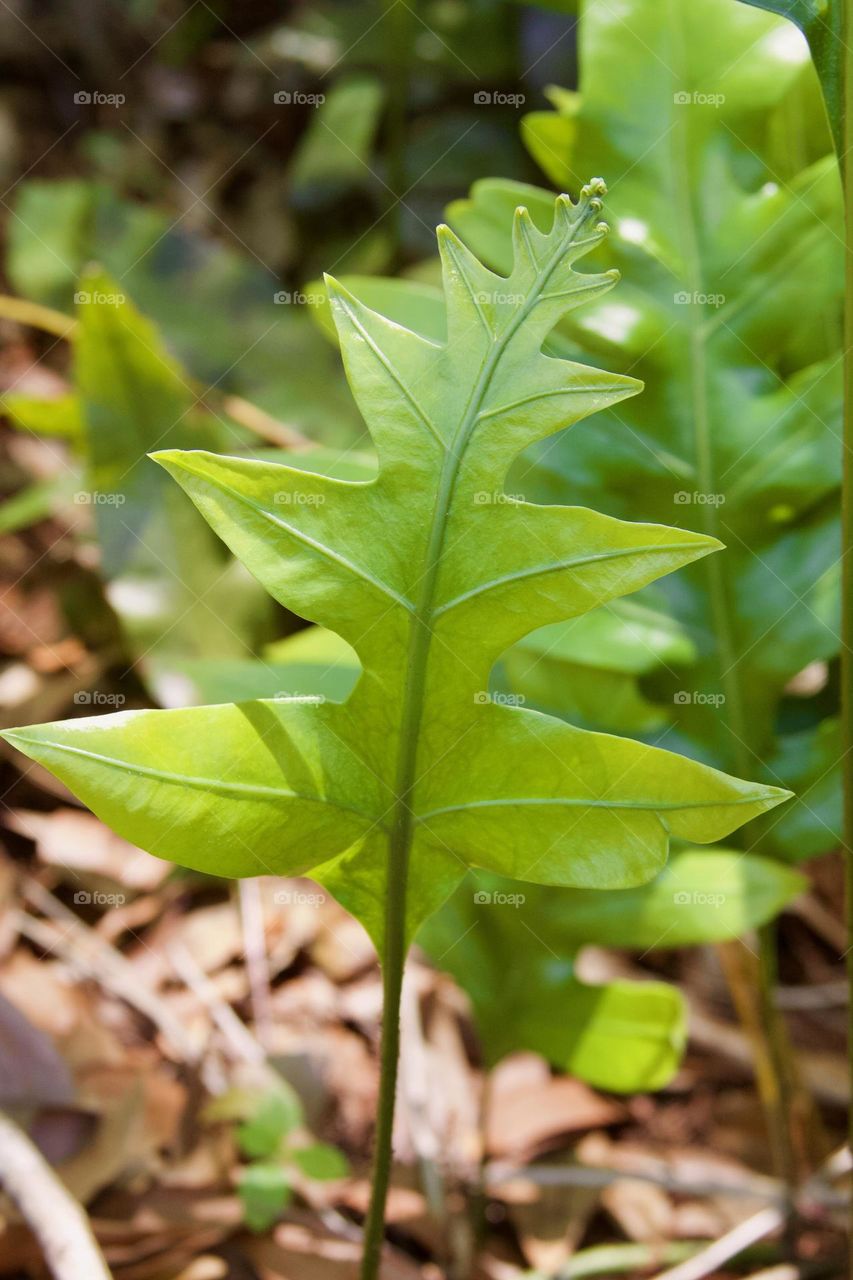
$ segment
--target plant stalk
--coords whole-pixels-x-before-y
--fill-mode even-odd
[[[572,241],[597,217],[605,187],[597,179],[582,190],[576,217],[566,238],[539,271],[523,303],[499,335],[494,335],[446,452],[434,504],[418,602],[412,616],[401,717],[394,806],[389,838],[382,958],[384,1004],[373,1184],[364,1234],[360,1280],[377,1280],[384,1232],[384,1215],[391,1170],[394,1110],[399,1056],[401,994],[408,941],[407,906],[408,873],[414,830],[413,796],[417,782],[417,753],[424,707],[424,694],[433,630],[436,591],[448,516],[465,453],[478,421],[480,409],[505,349],[541,297],[550,278]]]
[[[845,221],[844,389],[844,422],[842,452],[841,651],[840,659],[843,816],[843,850],[845,867],[848,932],[846,957],[849,988],[853,992],[853,165],[847,162],[853,136],[853,0],[838,0],[843,4],[840,55],[843,60],[843,79],[841,132],[842,150],[839,160],[843,185]],[[853,1001],[849,1000],[848,1042],[851,1100],[848,1109],[848,1141],[853,1151]],[[850,1248],[850,1270],[853,1275],[853,1201],[851,1197]]]
[[[361,1280],[377,1280],[384,1236],[385,1210],[392,1164],[392,1145],[400,1040],[400,1009],[406,947],[405,940],[405,898],[408,858],[396,862],[397,873],[393,889],[390,874],[386,901],[389,907],[394,900],[398,907],[394,921],[390,919],[390,910],[386,910],[385,954],[382,968],[383,986],[383,1004],[379,1094],[374,1145],[374,1159],[370,1205],[365,1225],[360,1275]],[[396,865],[392,857],[390,871]]]

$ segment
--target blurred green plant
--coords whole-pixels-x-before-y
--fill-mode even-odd
[[[348,445],[360,430],[339,369],[309,322],[304,296],[299,290],[284,289],[276,276],[253,257],[199,232],[189,230],[166,212],[121,197],[106,184],[82,180],[47,181],[30,179],[20,185],[9,230],[6,270],[13,287],[24,299],[61,312],[70,312],[83,277],[95,261],[112,280],[116,291],[126,295],[155,324],[174,355],[209,396],[230,394],[244,397],[269,414],[319,442]]]
[[[424,925],[417,939],[438,967],[450,972],[472,999],[487,1065],[492,1066],[508,1053],[526,1049],[540,1054],[554,1065],[600,1088],[623,1092],[654,1090],[665,1086],[679,1068],[686,1040],[686,1007],[679,990],[664,982],[616,981],[593,985],[576,976],[577,953],[586,945],[640,950],[673,948],[729,939],[770,919],[806,885],[803,876],[771,860],[719,847],[710,851],[681,850],[672,854],[665,869],[648,885],[602,893],[595,890],[545,888],[478,872],[469,875],[447,904]]]
[[[745,831],[747,846],[793,861],[836,847],[841,827],[839,769],[832,695],[792,696],[788,685],[806,667],[835,659],[839,649],[838,564],[841,410],[841,209],[837,167],[830,155],[790,175],[777,171],[775,142],[789,93],[816,102],[817,89],[799,36],[774,18],[716,0],[662,6],[650,0],[631,0],[617,13],[601,0],[581,4],[581,92],[552,91],[555,110],[526,117],[522,131],[532,154],[556,185],[572,187],[592,154],[613,180],[617,236],[599,259],[624,271],[625,287],[618,304],[602,301],[560,325],[549,341],[555,353],[586,352],[611,367],[644,375],[652,393],[602,416],[588,433],[567,433],[540,447],[509,480],[524,492],[558,501],[595,494],[609,512],[678,520],[728,543],[728,552],[663,588],[699,654],[689,676],[657,683],[675,708],[678,746],[706,760],[743,773],[752,768],[799,793],[789,813]],[[503,227],[509,210],[523,200],[540,227],[548,226],[550,194],[494,180],[475,185],[471,199],[450,207],[449,219],[493,266],[505,270],[511,249]],[[770,992],[775,965],[773,937],[764,930],[760,1010],[777,1079],[765,1089],[780,1165],[794,1177],[786,1107],[769,1102],[792,1067]],[[829,145],[821,112],[810,110],[798,150],[810,158]]]
[[[840,551],[842,631],[840,661],[840,694],[841,712],[839,733],[828,741],[835,762],[840,762],[843,819],[842,848],[845,858],[848,937],[853,937],[853,706],[853,518],[853,330],[853,173],[849,159],[853,135],[850,122],[853,99],[853,57],[850,46],[853,29],[853,5],[850,0],[745,0],[788,18],[802,30],[808,41],[821,86],[843,183],[844,209],[844,418],[842,436],[842,522]],[[853,1091],[853,996],[848,1001],[848,1058],[850,1085]],[[848,989],[853,992],[853,947],[846,948]],[[853,1109],[849,1109],[848,1144],[853,1150]],[[850,1265],[853,1269],[853,1221],[851,1217],[850,1244]]]
[[[187,375],[167,351],[155,327],[137,311],[115,280],[100,270],[89,270],[78,283],[72,359],[72,391],[55,402],[12,393],[2,398],[0,404],[19,429],[66,438],[79,464],[71,495],[73,475],[51,492],[52,501],[64,500],[71,512],[92,514],[107,598],[123,627],[129,661],[134,659],[156,699],[169,705],[182,693],[174,678],[179,660],[245,658],[270,634],[269,598],[237,562],[228,556],[199,515],[147,458],[147,453],[160,446],[221,448],[243,442],[247,433],[201,404]]]
[[[533,634],[503,658],[508,687],[572,721],[641,735],[674,720],[669,742],[714,764],[743,772],[755,769],[797,791],[795,804],[747,832],[748,846],[796,862],[836,846],[841,824],[838,735],[833,689],[794,691],[789,682],[805,668],[834,659],[838,651],[838,510],[841,415],[839,187],[814,76],[798,37],[766,15],[732,11],[725,0],[670,6],[635,0],[618,13],[600,0],[581,5],[581,91],[551,90],[555,110],[526,116],[522,128],[528,148],[556,185],[575,186],[592,156],[603,157],[612,178],[619,236],[598,251],[599,262],[620,268],[626,282],[616,302],[605,298],[559,323],[545,344],[554,355],[577,355],[647,378],[649,393],[599,416],[584,433],[563,433],[532,449],[510,474],[508,488],[553,503],[595,497],[613,514],[678,519],[730,543],[727,556],[687,570],[662,589],[686,646],[666,658],[639,635],[627,663],[613,628],[613,609]],[[490,264],[506,272],[513,258],[507,228],[514,207],[528,204],[541,231],[550,225],[551,194],[520,184],[492,179],[475,184],[471,199],[451,205],[449,219]],[[398,319],[434,338],[440,337],[440,298],[423,270],[418,281],[350,279],[359,297],[382,297]],[[602,628],[581,682],[572,659],[577,633]],[[772,942],[764,932],[764,1012],[770,1038]],[[658,701],[649,704],[630,681],[645,648],[644,686]],[[619,654],[617,686],[607,652]],[[317,318],[328,332],[328,314],[321,303]]]
[[[568,433],[542,446],[518,479],[523,486],[562,499],[600,492],[609,511],[678,519],[730,543],[728,555],[684,574],[669,590],[672,611],[687,628],[699,654],[688,691],[670,690],[686,749],[721,766],[759,764],[779,749],[780,708],[788,681],[812,661],[832,658],[838,649],[837,563],[840,407],[838,252],[823,223],[838,223],[840,190],[831,160],[810,167],[791,191],[778,186],[739,131],[740,122],[775,106],[798,69],[773,20],[743,10],[734,21],[724,0],[705,0],[675,8],[685,26],[680,41],[659,4],[632,0],[630,22],[614,19],[606,5],[592,0],[582,8],[583,80],[580,94],[554,93],[558,111],[528,117],[523,128],[530,147],[556,182],[569,182],[592,150],[603,154],[618,177],[613,199],[618,235],[603,259],[621,268],[626,284],[618,304],[603,300],[551,339],[554,350],[582,350],[646,377],[649,393],[600,417],[587,433]],[[544,226],[551,196],[492,181],[475,187],[471,201],[451,206],[450,219],[497,267],[507,264],[510,244],[499,229],[521,198]],[[766,832],[765,847],[786,858],[800,856],[778,829]],[[719,28],[721,5],[728,15],[725,41],[710,41],[707,32]],[[616,102],[612,66],[636,66],[636,75],[620,77]],[[699,96],[723,101],[692,101],[694,84],[714,86]],[[837,826],[824,832],[825,848],[837,841]],[[652,48],[672,73],[663,78]]]
[[[253,1232],[267,1231],[281,1216],[302,1181],[319,1182],[335,1181],[349,1176],[349,1164],[342,1152],[329,1144],[313,1141],[306,1129],[303,1109],[298,1096],[283,1079],[266,1089],[232,1089],[219,1096],[205,1108],[204,1119],[211,1124],[226,1122],[235,1124],[235,1141],[246,1162],[239,1171],[238,1188],[245,1223]]]

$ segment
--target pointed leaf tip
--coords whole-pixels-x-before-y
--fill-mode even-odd
[[[172,449],[150,451],[147,455],[148,458],[159,465],[166,466],[171,463],[177,462],[184,450]]]

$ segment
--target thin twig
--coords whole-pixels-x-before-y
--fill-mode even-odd
[[[234,1059],[260,1067],[266,1065],[267,1057],[263,1047],[245,1024],[234,1011],[219,995],[214,985],[199,966],[189,950],[182,942],[172,942],[167,948],[167,955],[176,973],[207,1010],[226,1042]]]
[[[194,378],[188,377],[187,386],[198,398],[198,402],[215,414],[219,409],[244,428],[285,449],[316,447],[316,443],[293,427],[278,420],[261,408],[238,395],[223,392],[214,387],[205,388]],[[78,337],[79,327],[76,319],[54,309],[9,295],[0,295],[0,319],[8,319],[25,326],[35,328],[72,342]]]
[[[577,1164],[545,1165],[514,1165],[502,1162],[492,1162],[485,1168],[486,1185],[493,1187],[518,1180],[527,1181],[539,1187],[604,1188],[616,1182],[631,1181],[653,1185],[675,1194],[699,1198],[731,1196],[740,1200],[747,1198],[782,1207],[786,1204],[787,1194],[780,1180],[762,1175],[749,1175],[729,1181],[722,1179],[695,1180],[681,1177],[665,1169],[637,1169]],[[802,1188],[803,1200],[827,1209],[839,1209],[847,1205],[846,1193],[834,1190],[828,1181],[830,1174],[818,1171]]]
[[[849,995],[848,987],[846,981],[841,980],[812,985],[776,987],[776,1004],[782,1010],[805,1010],[809,1011],[842,1007],[846,1005]]]
[[[48,952],[60,955],[70,967],[120,998],[154,1023],[169,1042],[172,1049],[180,1059],[192,1063],[198,1062],[199,1051],[179,1020],[153,990],[141,982],[138,970],[113,946],[90,929],[70,910],[34,879],[27,878],[22,886],[25,898],[60,927],[59,931],[51,924],[22,911],[15,912],[14,923],[20,932]]]
[[[656,1276],[653,1280],[704,1280],[750,1246],[783,1226],[786,1216],[777,1208],[769,1207],[761,1210],[736,1226],[715,1242],[690,1259]]]
[[[266,946],[265,926],[260,882],[258,878],[245,878],[238,881],[238,893],[245,963],[250,992],[252,1014],[257,1038],[266,1052],[270,1047],[273,1021],[270,982],[269,964]]]
[[[113,1280],[91,1229],[87,1216],[25,1132],[6,1115],[0,1111],[0,1182],[39,1242],[46,1264],[56,1280]]]
[[[270,442],[287,449],[303,449],[316,448],[316,442],[303,434],[295,427],[281,422],[258,406],[242,397],[234,394],[222,394],[215,391],[208,391],[202,395],[202,402],[211,397],[218,400],[220,408],[237,423]]]

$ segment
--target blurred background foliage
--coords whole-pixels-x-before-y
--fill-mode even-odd
[[[782,21],[724,0],[514,3],[510,0],[183,0],[11,0],[0,7],[0,206],[4,209],[0,467],[0,570],[4,589],[0,713],[8,725],[92,710],[91,689],[128,707],[308,693],[344,698],[358,675],[352,650],[273,605],[217,542],[181,493],[145,456],[154,448],[194,446],[286,460],[354,479],[370,477],[376,462],[345,383],[324,299],[322,271],[333,272],[368,303],[438,341],[444,338],[433,229],[445,217],[496,271],[506,269],[509,216],[519,202],[541,217],[553,195],[603,171],[614,232],[604,256],[624,274],[619,290],[551,335],[551,350],[646,378],[643,396],[530,453],[509,479],[507,491],[709,530],[707,504],[681,502],[673,492],[703,489],[695,455],[697,416],[726,502],[719,510],[722,586],[709,584],[704,566],[580,620],[532,634],[493,673],[496,689],[592,729],[635,734],[741,773],[793,786],[802,798],[736,849],[681,850],[656,885],[622,895],[528,892],[527,911],[478,911],[476,892],[512,895],[519,887],[484,876],[465,886],[423,935],[423,948],[469,990],[489,1066],[520,1047],[610,1091],[661,1087],[678,1067],[687,1034],[684,999],[670,984],[585,983],[575,962],[587,944],[658,950],[729,939],[772,920],[805,884],[788,866],[835,848],[838,821],[836,687],[839,353],[839,193],[830,140],[805,42]],[[726,906],[672,913],[673,897],[700,903],[711,886]],[[683,304],[680,294],[719,290],[727,303]],[[733,693],[729,660],[743,654],[740,688]],[[24,801],[43,804],[36,782],[22,782]],[[801,973],[783,947],[783,969],[792,982]],[[697,342],[706,386],[696,398]],[[730,718],[711,700],[725,686]],[[506,985],[506,955],[517,958],[513,984]]]
[[[322,270],[377,276],[403,272],[435,279],[433,230],[448,202],[493,172],[525,180],[536,176],[517,130],[524,107],[543,104],[548,75],[573,68],[574,22],[570,6],[549,9],[493,2],[264,4],[125,4],[105,2],[68,7],[23,5],[0,12],[6,83],[0,103],[7,292],[48,311],[5,310],[11,321],[30,321],[40,377],[13,369],[3,388],[3,406],[20,433],[50,439],[55,475],[28,484],[24,439],[4,461],[0,482],[13,499],[3,523],[8,531],[69,502],[82,486],[100,491],[121,480],[128,504],[95,506],[94,520],[111,609],[99,628],[122,630],[139,673],[162,701],[186,701],[194,695],[187,683],[166,689],[158,660],[245,658],[293,625],[270,619],[268,605],[231,571],[218,593],[232,602],[226,625],[212,621],[220,606],[202,587],[224,569],[222,548],[200,529],[187,502],[168,493],[145,454],[168,441],[229,451],[319,443],[334,451],[368,448],[336,354],[312,316]],[[79,329],[70,341],[65,320],[86,293],[122,301],[77,305]],[[85,540],[89,511],[77,510],[73,522]]]

